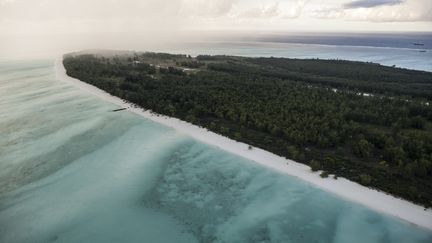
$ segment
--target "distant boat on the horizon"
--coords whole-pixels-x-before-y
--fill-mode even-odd
[[[424,43],[413,43],[413,45],[420,46],[424,46]]]

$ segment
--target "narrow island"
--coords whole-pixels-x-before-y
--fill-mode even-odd
[[[336,180],[341,177],[415,203],[427,208],[432,207],[432,108],[430,104],[432,97],[432,73],[377,65],[379,64],[337,60],[270,58],[253,58],[233,56],[215,56],[203,55],[195,57],[175,54],[140,52],[113,52],[99,53],[72,53],[64,56],[63,63],[68,76],[78,79],[147,110],[186,121],[227,137],[250,145],[246,150],[263,149],[309,166],[314,171],[320,171],[320,177]]]

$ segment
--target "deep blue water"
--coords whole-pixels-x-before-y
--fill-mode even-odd
[[[432,33],[414,33],[409,33],[335,33],[327,33],[305,34],[278,34],[258,36],[252,37],[254,36],[239,38],[248,41],[271,42],[281,43],[293,43],[312,44],[344,46],[361,46],[378,47],[401,48],[415,49],[428,50],[432,50]]]

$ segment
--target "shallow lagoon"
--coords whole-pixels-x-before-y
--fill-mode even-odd
[[[112,112],[116,107],[54,78],[53,61],[48,61],[0,62],[0,198],[0,242],[405,242],[432,242],[432,232],[370,210],[362,206],[348,202],[296,179],[270,170],[247,160],[194,140],[170,128],[151,122],[129,112]]]

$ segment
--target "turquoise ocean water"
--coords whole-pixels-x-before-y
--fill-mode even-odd
[[[54,60],[33,61],[2,61],[0,65],[0,242],[179,242],[371,242],[432,242],[432,232],[376,212],[323,191],[295,178],[277,173],[247,160],[194,140],[172,129],[147,120],[129,112],[111,112],[116,106],[101,100],[67,83],[57,80],[54,74]]]

